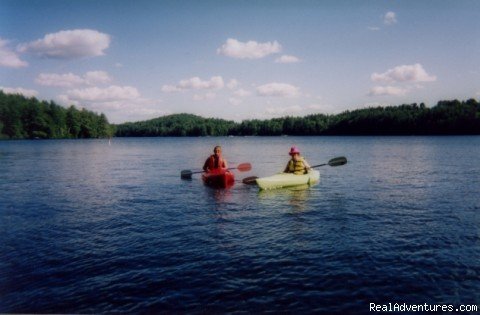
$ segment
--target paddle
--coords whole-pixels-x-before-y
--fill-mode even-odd
[[[347,159],[344,157],[338,157],[330,160],[326,163],[321,164],[317,165],[311,166],[311,168],[315,168],[327,165],[334,167],[344,165],[347,163]],[[242,180],[243,183],[248,185],[252,185],[256,184],[256,179],[259,177],[255,176],[249,176],[251,177],[247,177]]]
[[[330,160],[326,163],[321,164],[313,166],[310,167],[313,168],[314,168],[323,166],[328,164],[330,166],[334,167],[344,165],[347,163],[347,159],[344,157],[338,157]]]
[[[249,163],[242,163],[235,167],[227,168],[227,170],[232,170],[236,169],[242,172],[251,170],[251,164]],[[191,179],[192,175],[192,174],[196,174],[206,172],[204,171],[196,171],[186,170],[182,170],[181,173],[181,178],[184,179]]]

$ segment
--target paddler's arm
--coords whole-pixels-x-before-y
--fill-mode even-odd
[[[303,162],[306,170],[308,171],[312,168],[311,167],[305,159],[304,158]]]
[[[207,159],[204,164],[203,169],[204,171],[208,171],[208,166],[210,157],[208,158]]]

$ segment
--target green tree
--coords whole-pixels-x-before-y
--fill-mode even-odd
[[[85,110],[79,111],[72,105],[67,109],[52,102],[40,101],[35,98],[27,98],[21,95],[16,95],[6,94],[0,91],[0,138],[16,139],[29,138],[66,138],[89,137],[103,137],[112,136],[115,131],[114,126],[110,125],[104,114],[99,115],[93,112]]]

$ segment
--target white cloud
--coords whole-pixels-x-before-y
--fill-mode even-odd
[[[371,80],[374,82],[386,82],[390,83],[395,82],[425,82],[436,81],[436,76],[430,75],[425,71],[422,65],[417,63],[413,65],[404,65],[398,66],[383,73],[373,73],[371,76]]]
[[[246,97],[251,95],[251,92],[247,91],[243,89],[238,89],[240,90],[236,90],[233,94],[238,97]]]
[[[92,85],[97,84],[106,84],[111,82],[111,78],[107,72],[103,71],[90,71],[85,74],[84,77],[86,84]]]
[[[126,121],[140,121],[150,119],[169,114],[172,113],[168,110],[162,109],[160,106],[161,101],[142,98],[141,97],[133,99],[120,99],[108,101],[79,101],[70,99],[68,95],[59,95],[56,100],[59,103],[67,106],[74,105],[81,108],[85,108],[97,112],[105,113],[111,123],[122,123]]]
[[[299,88],[289,84],[283,83],[278,83],[274,82],[257,87],[257,94],[260,96],[265,96],[288,97],[293,97],[299,95]]]
[[[237,106],[241,104],[242,102],[242,100],[237,98],[232,97],[230,98],[229,99],[229,103],[232,105]]]
[[[239,86],[240,83],[235,79],[232,79],[228,82],[227,87],[230,89],[234,89]]]
[[[312,105],[308,105],[307,108],[307,109],[315,111],[320,110],[321,110],[326,107],[324,105],[316,104],[310,104]]]
[[[87,29],[77,29],[75,30],[67,30],[45,35],[43,38],[29,43],[19,45],[18,50],[21,52],[26,52],[35,54],[47,58],[70,59],[86,57],[99,56],[104,55],[104,50],[108,48],[111,40],[109,35],[95,30]]]
[[[308,114],[337,114],[347,109],[342,105],[336,105],[329,103],[311,103],[311,104],[305,107],[305,115]]]
[[[371,31],[378,31],[381,29],[378,27],[368,27],[367,29]]]
[[[300,59],[294,56],[290,55],[282,55],[282,56],[276,59],[275,62],[278,63],[296,63],[300,62]]]
[[[210,80],[202,80],[198,77],[193,77],[189,79],[182,80],[176,85],[163,85],[161,90],[164,92],[176,92],[188,90],[211,89],[220,89],[224,87],[224,82],[222,76],[215,76],[210,78]]]
[[[80,106],[80,102],[77,100],[70,99],[68,95],[64,94],[63,94],[56,96],[56,102],[60,104],[62,104],[66,106],[74,105],[76,106]]]
[[[196,94],[193,96],[193,100],[198,101],[202,101],[215,99],[216,98],[216,94],[211,92],[207,93],[202,95]]]
[[[229,38],[221,47],[217,49],[217,54],[221,54],[230,57],[240,59],[259,59],[267,56],[271,54],[278,53],[281,51],[281,45],[277,41],[271,42],[259,43],[255,41],[241,42],[235,39]]]
[[[81,77],[72,73],[61,74],[51,73],[43,73],[39,74],[35,80],[36,83],[43,86],[60,87],[64,87],[71,88],[76,86],[85,85],[105,84],[110,82],[111,80],[110,76],[106,72],[102,71],[91,71],[86,73],[83,77]]]
[[[304,109],[300,106],[296,105],[295,106],[281,107],[270,107],[266,108],[266,113],[272,115],[281,115],[298,114],[302,112],[303,110]]]
[[[21,60],[19,56],[12,50],[8,47],[8,45],[9,41],[0,38],[0,66],[5,67],[15,68],[19,68],[28,66],[27,62]]]
[[[181,89],[173,85],[163,85],[161,89],[163,93],[164,92],[167,93],[176,92],[180,92],[181,90]]]
[[[25,89],[20,87],[14,88],[8,87],[4,87],[0,86],[0,90],[1,90],[6,94],[17,94],[22,95],[26,97],[34,97],[38,95],[38,91],[29,89]]]
[[[180,81],[179,86],[180,88],[185,89],[219,89],[224,87],[224,82],[221,76],[216,76],[207,81],[204,81],[197,77],[194,77],[190,79]]]
[[[126,121],[138,121],[150,119],[164,115],[171,114],[171,111],[161,107],[162,100],[143,98],[135,87],[127,86],[110,86],[102,89],[95,87],[90,87],[82,89],[75,89],[69,90],[65,93],[56,97],[57,102],[66,106],[73,105],[97,112],[105,113],[111,123],[122,123]]]
[[[133,87],[129,86],[115,86],[114,85],[104,88],[92,87],[81,89],[75,89],[67,91],[67,97],[71,100],[82,102],[82,101],[89,102],[107,102],[123,100],[133,100],[140,97],[140,95],[137,89]]]
[[[404,88],[397,87],[391,86],[374,86],[370,91],[368,95],[371,96],[401,96],[406,94],[408,90]]]
[[[390,11],[386,13],[383,18],[384,22],[384,24],[388,25],[392,25],[397,23],[396,14],[394,12]]]
[[[43,86],[64,87],[71,87],[81,85],[85,83],[84,79],[79,76],[75,75],[72,73],[61,74],[49,73],[40,73],[35,80],[36,83]]]

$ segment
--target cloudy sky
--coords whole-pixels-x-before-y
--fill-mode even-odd
[[[217,117],[236,120],[256,118],[262,119],[290,115],[301,116],[313,113],[333,113],[370,106],[423,102],[432,107],[438,100],[480,98],[480,1],[471,0],[413,1],[317,1],[311,0],[279,1],[177,1],[71,0],[67,1],[33,0],[0,0],[0,89],[7,93],[20,93],[67,106],[71,104],[106,114],[110,121],[116,123],[149,119],[167,114],[186,112],[208,117]]]

